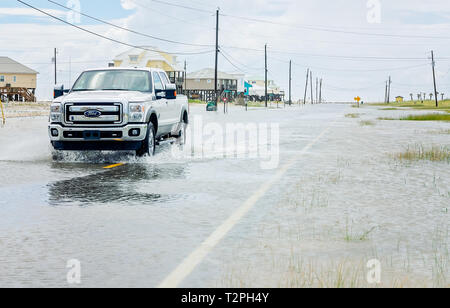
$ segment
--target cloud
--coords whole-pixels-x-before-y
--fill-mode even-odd
[[[31,8],[13,8],[10,7],[6,8],[0,8],[0,16],[20,16],[37,17],[41,17],[45,16],[41,13]],[[67,13],[63,11],[59,10],[51,9],[46,9],[47,12],[58,17],[65,17]]]
[[[121,6],[126,10],[132,10],[136,8],[136,6],[134,2],[129,0],[120,0]]]
[[[324,97],[328,100],[347,101],[358,95],[366,101],[384,100],[384,83],[390,74],[393,81],[393,96],[432,91],[431,67],[429,57],[431,49],[436,50],[438,85],[440,92],[450,92],[444,85],[450,84],[450,61],[440,58],[445,57],[450,46],[450,39],[439,39],[398,38],[312,30],[311,25],[315,28],[377,34],[416,35],[449,37],[449,23],[435,24],[426,14],[412,25],[402,15],[417,12],[450,12],[450,2],[446,0],[419,1],[413,0],[382,1],[382,24],[369,24],[366,19],[367,13],[366,0],[318,0],[314,1],[300,0],[216,0],[206,1],[192,0],[192,5],[210,11],[210,14],[165,5],[144,0],[123,0],[119,3],[127,10],[134,9],[129,17],[111,22],[151,35],[183,42],[215,45],[215,8],[220,7],[222,13],[267,20],[284,24],[297,25],[297,27],[266,23],[224,16],[220,17],[220,45],[232,62],[249,75],[264,75],[264,53],[256,50],[263,50],[266,43],[269,47],[269,76],[284,88],[288,89],[288,61],[293,60],[293,95],[294,99],[303,98],[306,70],[311,67],[314,77],[324,78]],[[11,49],[23,51],[2,52],[9,47],[1,46],[0,53],[25,63],[50,63],[54,46],[58,48],[61,61],[59,79],[66,84],[74,80],[79,72],[86,68],[104,66],[118,54],[128,49],[124,46],[98,38],[73,28],[55,23],[42,25],[33,18],[27,25],[0,25],[8,30],[2,34],[3,41],[15,41]],[[81,25],[89,29],[119,40],[133,44],[156,46],[164,50],[175,52],[185,52],[214,49],[214,47],[194,47],[167,43],[132,34],[104,25]],[[43,98],[50,98],[52,86],[52,64],[30,66],[40,72],[38,95]],[[179,60],[187,59],[188,72],[214,66],[214,53],[198,56],[179,56]],[[420,58],[420,60],[345,59],[332,56],[339,56]],[[219,69],[223,71],[236,72],[236,68],[220,56]],[[1,14],[16,11],[9,9],[0,9]],[[100,16],[94,11],[84,11],[89,15]],[[40,16],[38,13],[28,11],[28,16]],[[256,51],[229,47],[252,48]],[[296,53],[284,53],[278,51],[292,51]],[[17,42],[16,37],[26,38]],[[69,58],[73,61],[70,67]]]

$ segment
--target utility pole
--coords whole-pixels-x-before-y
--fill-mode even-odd
[[[391,76],[389,76],[388,87],[387,103],[389,104],[390,103],[390,99],[391,85],[392,81],[391,80]]]
[[[267,57],[267,43],[265,46],[265,106],[267,109],[268,105],[268,74]]]
[[[435,100],[436,104],[436,108],[440,107],[439,106],[438,97],[437,87],[436,84],[435,69],[434,52],[435,51],[431,51],[432,59],[433,78],[434,86]]]
[[[302,103],[306,104],[307,92],[309,77],[309,68],[307,69],[306,82],[304,96],[304,102]]]
[[[387,95],[388,91],[388,81],[386,81],[385,88],[385,94],[384,103],[387,103],[387,97],[388,93]]]
[[[321,77],[320,82],[319,97],[319,104],[323,103],[322,102],[322,83],[323,81]]]
[[[314,100],[313,89],[313,75],[311,70],[310,75],[311,91],[311,100],[312,104],[314,104]]]
[[[187,96],[187,62],[185,59],[184,64],[184,92],[183,90],[185,96],[186,94]]]
[[[291,92],[292,88],[292,60],[290,60],[289,67],[289,106],[293,105],[292,104],[292,96]]]
[[[215,92],[216,110],[217,112],[218,106],[218,64],[219,44],[219,9],[217,9],[216,14],[216,42],[215,61],[215,84],[214,88]]]
[[[320,102],[318,100],[318,77],[316,77],[316,81],[315,92],[315,99],[316,103]]]
[[[54,48],[54,70],[55,86],[57,83],[57,50],[58,49]]]

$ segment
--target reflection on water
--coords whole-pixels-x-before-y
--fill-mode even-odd
[[[151,204],[157,202],[166,202],[177,198],[177,195],[163,195],[156,193],[148,193],[136,188],[144,183],[166,179],[179,179],[185,177],[183,165],[166,166],[165,168],[158,166],[135,164],[131,164],[89,175],[72,179],[55,182],[48,185],[48,202],[51,206],[72,205],[74,204],[82,206],[93,205],[93,204],[118,203],[125,205],[142,204]],[[61,169],[67,172],[71,172],[63,165],[54,162],[52,169]]]

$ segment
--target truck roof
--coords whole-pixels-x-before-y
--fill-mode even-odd
[[[158,68],[140,67],[105,67],[101,68],[95,68],[83,70],[86,72],[89,71],[99,71],[112,70],[110,71],[117,70],[134,70],[138,71],[161,72],[166,72],[163,70]]]

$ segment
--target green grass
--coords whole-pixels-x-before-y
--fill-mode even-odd
[[[398,118],[394,118],[384,117],[378,119],[380,120],[390,120],[411,121],[443,121],[450,122],[450,114],[441,114],[435,113],[437,114],[433,114],[413,115],[409,115],[404,117]]]
[[[396,154],[395,158],[402,161],[423,161],[442,162],[446,162],[450,163],[450,148],[442,146],[434,146],[428,149],[421,145],[417,145],[407,148],[404,152]]]
[[[384,108],[379,110],[388,111],[396,111],[401,109],[395,108]]]
[[[207,103],[200,100],[196,99],[190,99],[188,100],[189,104],[205,104]]]
[[[421,101],[411,101],[400,103],[396,103],[398,102],[388,104],[384,103],[369,104],[372,106],[386,107],[389,106],[386,110],[388,110],[391,108],[409,108],[421,110],[440,110],[450,112],[450,100],[446,100],[442,101],[439,102],[439,106],[440,107],[436,108],[435,103],[435,101],[431,100],[427,100],[422,103]]]
[[[361,115],[356,113],[353,113],[345,115],[346,118],[359,118],[360,116]]]

